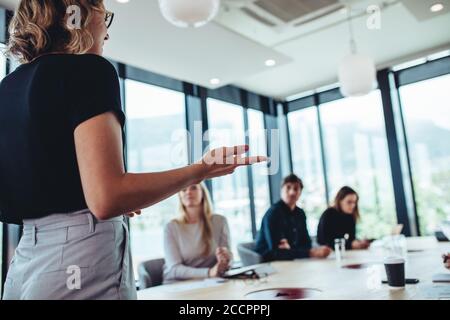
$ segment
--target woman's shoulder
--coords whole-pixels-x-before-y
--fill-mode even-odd
[[[114,68],[113,64],[108,60],[102,56],[94,54],[85,54],[53,53],[42,55],[36,58],[32,61],[21,66],[37,64],[54,65],[73,65],[82,66],[84,65],[92,67],[93,66],[101,66],[110,68]]]
[[[113,64],[107,59],[105,57],[95,54],[70,54],[72,55],[67,55],[69,59],[73,59],[74,61],[78,61],[81,63],[110,67],[114,68]]]
[[[179,221],[177,219],[173,219],[166,223],[166,224],[164,228],[166,232],[170,232],[176,229],[179,225]]]
[[[178,218],[174,218],[172,219],[166,223],[166,227],[170,227],[177,226],[180,224],[180,220]]]
[[[79,54],[77,55],[73,54],[70,55],[64,55],[63,60],[65,60],[75,69],[71,72],[85,72],[84,77],[88,77],[100,75],[104,74],[117,76],[117,72],[114,66],[110,61],[103,57],[95,54]]]
[[[330,207],[328,208],[323,212],[322,217],[332,217],[339,213],[334,207]]]
[[[225,224],[227,224],[227,218],[225,216],[218,214],[213,214],[212,213],[211,218],[212,223]]]
[[[25,65],[29,65],[32,69],[35,65],[41,72],[45,70],[46,74],[49,69],[61,74],[61,76],[68,76],[76,81],[83,83],[89,83],[101,81],[107,81],[107,79],[119,78],[117,72],[114,66],[110,61],[103,57],[95,54],[47,54],[39,57],[33,61]]]

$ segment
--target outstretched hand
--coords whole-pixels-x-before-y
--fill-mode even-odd
[[[212,150],[205,154],[204,156],[197,164],[202,166],[203,168],[204,179],[209,179],[232,174],[237,167],[251,165],[269,160],[264,156],[260,156],[244,157],[243,155],[249,151],[249,145],[239,145],[241,146],[228,147],[224,147]]]

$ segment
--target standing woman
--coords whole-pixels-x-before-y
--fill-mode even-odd
[[[136,299],[136,294],[129,249],[127,226],[124,222],[124,214],[133,215],[189,186],[207,179],[232,173],[238,166],[264,160],[262,157],[240,158],[248,150],[247,146],[217,149],[210,152],[198,163],[182,168],[165,172],[138,174],[127,173],[124,168],[122,135],[125,117],[122,111],[118,77],[112,65],[102,56],[104,41],[109,39],[108,30],[113,15],[104,8],[103,0],[22,0],[11,22],[8,49],[10,55],[23,63],[0,83],[0,221],[24,225],[24,232],[9,269],[4,288],[4,299]],[[69,22],[70,6],[78,6],[81,16],[80,28],[74,28]]]
[[[346,238],[346,249],[367,249],[370,244],[367,240],[356,240],[356,224],[360,218],[359,210],[358,206],[359,196],[352,188],[345,186],[339,190],[335,198],[334,205],[326,210],[321,216],[318,227],[317,238],[319,244],[328,246],[334,249],[334,243],[335,239]]]
[[[223,273],[229,269],[231,260],[230,243],[230,233],[227,221],[225,217],[213,213],[210,199],[208,191],[203,184],[194,184],[182,190],[179,194],[181,215],[179,219],[173,220],[167,224],[164,234],[164,249],[165,253],[164,282],[167,283],[180,280],[195,279],[199,279],[211,277],[220,277]]]

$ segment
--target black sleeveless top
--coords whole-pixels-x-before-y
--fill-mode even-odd
[[[121,109],[120,88],[117,72],[109,61],[99,56],[91,54],[78,55],[66,54],[52,54],[39,57],[30,63],[21,65],[0,83],[0,221],[8,223],[21,224],[23,219],[33,219],[56,213],[66,213],[87,208],[82,188],[75,150],[74,131],[77,126],[87,120],[100,114],[111,111],[115,113],[122,126],[122,134],[125,121],[125,116]]]

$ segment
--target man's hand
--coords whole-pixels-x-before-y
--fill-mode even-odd
[[[326,258],[331,253],[332,249],[326,246],[320,246],[322,247],[312,248],[310,251],[310,257],[313,258]]]
[[[370,242],[366,240],[354,240],[351,245],[352,249],[357,250],[361,250],[369,248],[370,244]]]
[[[280,242],[278,246],[279,249],[290,250],[291,248],[287,239],[284,239],[280,240]]]

